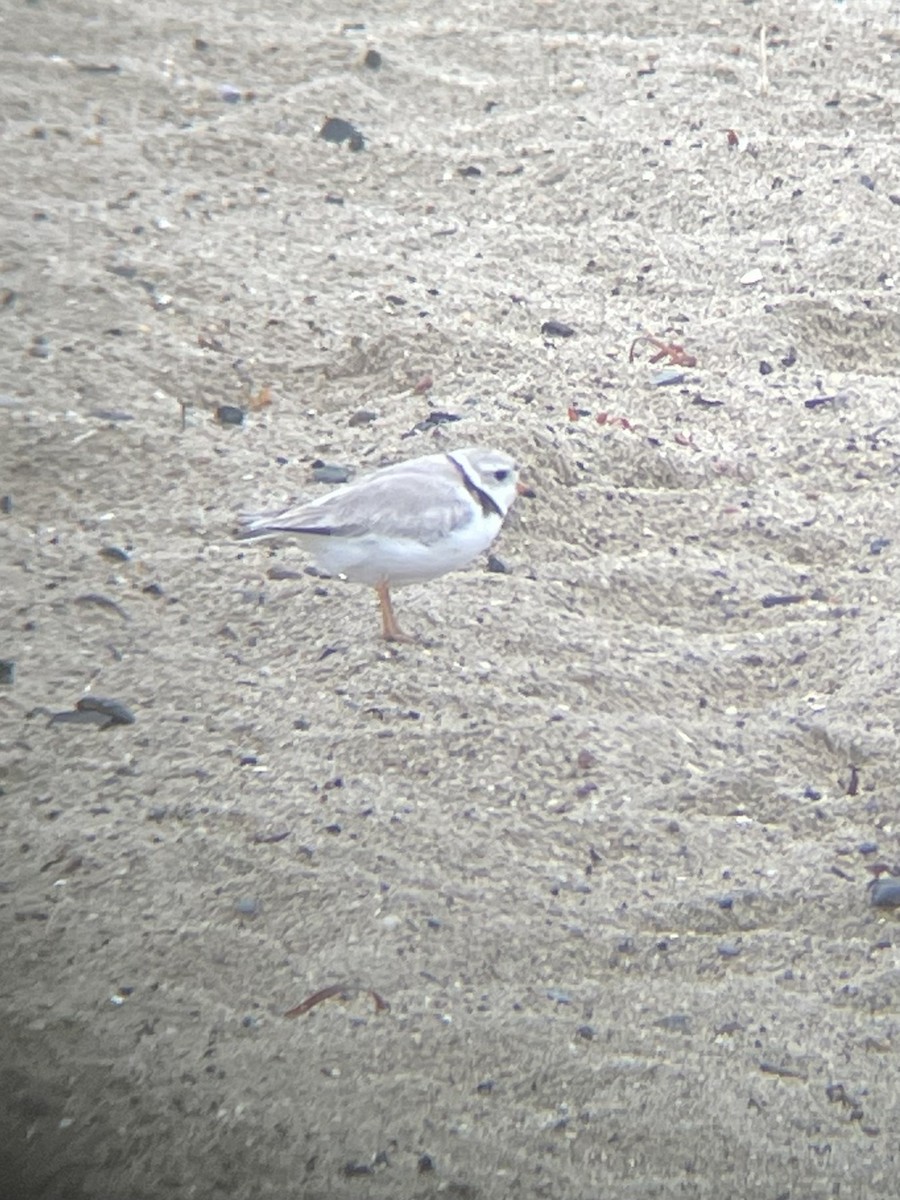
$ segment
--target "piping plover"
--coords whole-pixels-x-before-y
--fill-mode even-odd
[[[255,537],[289,534],[297,537],[324,570],[373,587],[379,598],[385,640],[392,642],[415,641],[400,630],[392,605],[389,588],[431,580],[468,564],[492,544],[517,493],[529,491],[518,482],[518,466],[512,458],[499,450],[470,447],[409,460],[362,477],[321,497],[280,510],[242,516],[240,537]]]

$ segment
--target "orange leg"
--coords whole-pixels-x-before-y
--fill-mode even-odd
[[[394,611],[387,583],[382,582],[374,586],[379,600],[383,625],[383,636],[386,641],[398,643],[413,643],[416,639],[404,633],[399,627]]]

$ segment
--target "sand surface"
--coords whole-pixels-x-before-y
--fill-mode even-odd
[[[898,862],[900,309],[900,11],[888,0],[782,3],[437,3],[219,5],[8,0],[0,58],[0,495],[0,658],[15,661],[14,682],[0,685],[0,995],[0,1195],[3,1200],[338,1200],[696,1198],[888,1200],[900,1175],[900,939],[893,913],[870,906],[871,865]],[[315,460],[357,470],[479,441],[517,455],[538,495],[518,502],[495,548],[509,573],[473,568],[397,594],[398,615],[424,642],[393,650],[381,643],[372,592],[308,574],[300,549],[234,542],[235,513],[325,490],[311,478]],[[50,723],[88,694],[126,704],[134,724]],[[358,152],[318,137],[326,116],[350,121],[366,140]],[[683,344],[697,366],[653,362],[642,333]],[[346,989],[293,1020],[283,1014],[330,984]],[[240,428],[215,419],[222,403],[247,413]]]

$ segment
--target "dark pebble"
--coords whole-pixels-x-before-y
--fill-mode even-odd
[[[303,578],[303,572],[279,565],[274,565],[267,570],[267,577],[272,580],[293,580]]]
[[[12,514],[13,509],[13,500],[11,495],[5,494],[0,499],[0,512],[6,515]]]
[[[16,664],[14,660],[8,659],[0,659],[0,685],[12,685],[15,680],[15,670]]]
[[[316,482],[335,485],[347,483],[354,473],[351,468],[335,464],[329,464],[322,462],[315,462],[312,468],[312,476]]]
[[[383,62],[381,54],[377,50],[369,49],[366,53],[363,61],[365,66],[372,70],[379,70]]]
[[[130,421],[134,419],[133,415],[122,410],[94,409],[88,414],[96,419],[111,422],[123,422]]]
[[[860,844],[857,849],[860,854],[867,855],[876,853],[878,849],[878,843],[871,841],[867,841]]]
[[[804,402],[804,406],[808,409],[814,409],[833,402],[835,398],[834,396],[820,396],[809,399]]]
[[[576,1031],[576,1036],[584,1040],[591,1041],[595,1036],[595,1030],[590,1024],[582,1024]]]
[[[822,793],[811,786],[807,786],[805,789],[803,794],[805,798],[815,802],[819,801],[822,797]]]
[[[688,1033],[690,1032],[691,1026],[690,1018],[687,1014],[681,1013],[674,1013],[663,1017],[655,1022],[656,1025],[667,1030]]]
[[[76,703],[77,711],[101,714],[107,718],[110,724],[130,725],[135,723],[135,716],[129,708],[118,700],[94,696],[84,696]]]
[[[797,359],[796,351],[792,348],[791,348],[784,357],[780,360],[783,367],[788,368],[792,366],[796,363]]]
[[[424,420],[417,423],[414,427],[415,431],[423,432],[433,427],[448,423],[455,422],[461,419],[460,415],[439,411],[432,411]]]
[[[239,760],[239,765],[244,766],[251,766],[259,764],[257,756],[250,754],[241,756]]]
[[[236,406],[230,405],[219,405],[216,410],[216,418],[220,424],[226,425],[239,426],[243,424],[245,414],[243,410]]]
[[[871,191],[875,191],[875,183],[870,176],[863,174],[859,176],[860,184]]]
[[[772,365],[766,361],[761,361],[759,364],[759,371],[761,375],[767,375],[772,373],[773,369]]]
[[[368,425],[378,419],[380,413],[370,410],[360,409],[349,417],[348,424],[351,427],[359,427]]]
[[[324,122],[319,134],[324,140],[337,144],[347,141],[352,152],[364,150],[365,142],[363,135],[350,123],[342,119],[330,117]]]
[[[893,908],[900,907],[900,878],[894,877],[884,877],[876,880],[870,885],[870,901],[872,905],[878,907]]]
[[[478,1083],[476,1090],[480,1093],[490,1093],[495,1089],[496,1085],[495,1081],[492,1079],[488,1079]]]
[[[869,551],[871,555],[878,555],[892,543],[890,538],[881,537],[879,538],[873,539],[869,546]]]
[[[488,556],[487,565],[487,570],[492,573],[507,574],[511,574],[511,569],[504,560],[496,555],[492,554]]]
[[[764,608],[770,608],[779,606],[795,604],[803,601],[805,597],[801,595],[772,595],[764,596],[761,602]]]
[[[239,915],[249,917],[255,917],[261,910],[261,905],[259,900],[255,898],[242,898],[235,901],[234,906],[235,910]]]
[[[342,826],[336,822],[325,826],[325,832],[336,835],[342,832]]]
[[[457,169],[459,174],[464,178],[474,178],[481,177],[483,173],[479,167],[472,165]]]
[[[725,910],[731,910],[734,904],[734,900],[732,896],[722,896],[717,901],[719,908]]]
[[[100,554],[104,557],[114,561],[125,562],[129,561],[130,557],[128,552],[116,546],[106,546],[101,548]]]
[[[426,1154],[422,1154],[418,1159],[417,1170],[419,1174],[423,1174],[431,1172],[435,1169],[434,1162],[430,1155]]]
[[[36,336],[28,352],[30,356],[41,359],[45,359],[49,358],[52,352],[47,338],[43,336]]]
[[[739,956],[741,952],[741,948],[733,943],[724,943],[717,948],[717,951],[720,956],[726,958],[731,958]]]
[[[368,1164],[356,1162],[348,1162],[344,1167],[344,1174],[349,1177],[356,1177],[370,1175],[374,1173],[374,1168]]]
[[[541,333],[546,336],[567,338],[573,336],[575,332],[574,328],[555,320],[550,320],[543,323],[541,327]]]
[[[234,104],[238,103],[241,98],[241,93],[239,89],[228,83],[224,83],[219,86],[219,96],[225,103]]]

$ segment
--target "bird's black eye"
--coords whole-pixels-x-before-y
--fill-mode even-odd
[[[502,482],[507,479],[510,473],[508,469],[499,469],[494,472],[494,477],[497,482]]]

